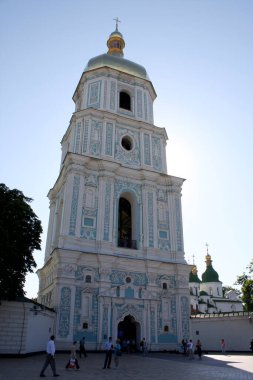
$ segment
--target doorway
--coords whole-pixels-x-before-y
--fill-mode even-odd
[[[137,349],[137,345],[140,338],[140,326],[133,316],[129,315],[127,315],[118,325],[118,337],[122,344],[122,350],[128,353],[135,352]]]

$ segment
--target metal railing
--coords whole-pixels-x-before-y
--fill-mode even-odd
[[[191,314],[190,317],[191,319],[200,318],[210,318],[219,317],[238,316],[248,316],[251,318],[253,317],[253,313],[252,312],[244,311],[233,311],[231,312],[220,312],[214,313],[216,312],[210,313],[205,313]]]
[[[120,247],[133,249],[137,249],[137,242],[136,240],[124,239],[118,239],[118,246]]]

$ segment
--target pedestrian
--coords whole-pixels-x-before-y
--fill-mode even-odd
[[[107,369],[106,368],[110,369],[111,360],[113,351],[112,337],[109,337],[108,341],[105,342],[104,347],[106,353],[105,356],[104,366],[103,369]]]
[[[87,355],[85,347],[85,337],[82,337],[81,341],[80,339],[79,352],[79,356],[81,359],[82,353],[86,359]]]
[[[221,347],[221,351],[224,355],[226,351],[226,346],[224,338],[223,340],[222,338],[220,343]]]
[[[182,344],[183,354],[186,355],[187,349],[187,340],[186,342],[183,338],[181,344]]]
[[[127,347],[127,354],[130,354],[131,352],[131,348],[130,341],[128,338],[126,343]]]
[[[69,360],[66,366],[66,369],[71,368],[76,368],[78,371],[80,368],[78,361],[76,357],[76,343],[78,342],[74,341],[72,346],[71,347],[70,359]]]
[[[55,341],[55,337],[53,334],[50,338],[50,339],[47,344],[46,351],[46,359],[43,368],[42,368],[40,373],[40,377],[46,377],[44,373],[49,364],[50,364],[53,374],[54,377],[58,377],[60,375],[56,373],[55,357],[55,353],[56,349],[55,348],[55,344],[54,339]]]
[[[191,360],[195,359],[194,358],[193,347],[193,343],[191,339],[190,339],[187,345],[187,349],[190,361]]]
[[[122,355],[121,350],[120,340],[118,338],[116,341],[116,344],[114,348],[114,356],[115,368],[118,368],[119,364],[119,357]]]
[[[199,359],[200,360],[201,360],[202,352],[202,345],[200,340],[198,338],[196,345],[196,354],[198,355]]]
[[[145,337],[143,337],[142,342],[142,352],[145,357],[147,354],[147,343]]]
[[[253,355],[253,339],[252,337],[250,344],[250,348],[252,352]]]

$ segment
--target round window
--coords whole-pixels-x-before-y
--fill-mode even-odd
[[[131,278],[129,277],[126,278],[126,283],[130,283],[131,282]]]
[[[121,141],[121,144],[124,149],[128,151],[132,150],[133,146],[133,142],[131,138],[128,136],[124,136]]]

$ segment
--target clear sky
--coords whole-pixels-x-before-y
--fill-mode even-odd
[[[213,265],[224,285],[233,285],[237,275],[241,274],[252,259],[253,171],[252,145],[253,139],[253,0],[130,0],[123,2],[111,0],[0,0],[0,43],[1,47],[0,94],[0,180],[10,188],[17,188],[34,200],[31,206],[43,224],[42,251],[34,254],[39,269],[43,264],[49,212],[48,191],[54,184],[59,172],[61,152],[60,141],[68,126],[74,107],[72,96],[88,59],[107,52],[106,43],[109,35],[115,28],[114,17],[120,17],[119,29],[126,41],[125,58],[145,66],[158,95],[154,105],[155,125],[166,128],[169,139],[167,146],[167,159],[168,173],[185,179],[182,196],[185,253],[188,262],[197,264],[200,277],[205,269],[206,242],[213,260]],[[28,275],[26,286],[27,297],[36,297],[38,289],[37,274]]]

